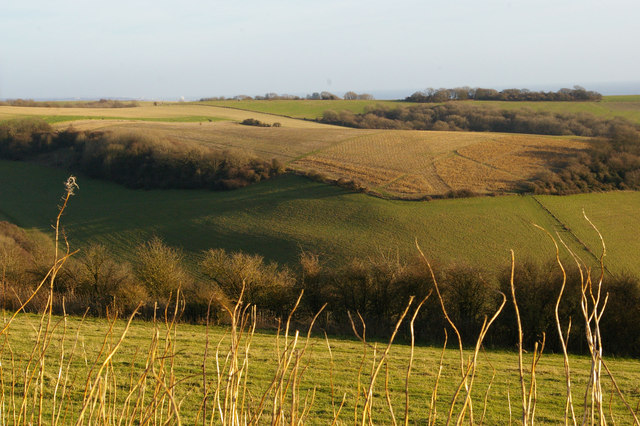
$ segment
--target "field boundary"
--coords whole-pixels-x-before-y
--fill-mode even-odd
[[[270,112],[264,112],[253,110],[236,107],[231,106],[211,105],[205,103],[195,102],[194,101],[193,105],[199,105],[208,107],[219,108],[223,108],[241,111],[247,112],[251,112],[273,116],[278,117],[282,117],[302,121],[309,121],[316,122],[322,124],[317,120],[305,118],[295,117],[282,114],[278,114]]]

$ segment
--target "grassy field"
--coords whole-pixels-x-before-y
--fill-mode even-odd
[[[57,401],[63,425],[73,423],[79,414],[87,379],[101,377],[97,401],[105,401],[104,417],[123,408],[125,398],[133,388],[134,402],[141,388],[145,391],[148,405],[154,392],[164,393],[160,383],[175,385],[169,391],[179,407],[182,424],[194,424],[203,400],[205,386],[211,390],[216,388],[215,351],[219,347],[221,368],[230,343],[229,328],[181,324],[168,329],[162,321],[156,327],[152,322],[134,321],[102,374],[98,369],[125,330],[125,321],[118,321],[110,332],[107,320],[52,317],[45,351],[36,344],[41,317],[30,314],[21,314],[2,337],[0,356],[3,368],[2,398],[9,414],[14,403],[20,406],[25,373],[32,370],[37,378],[41,367],[45,385],[41,410],[44,423],[52,424],[53,401]],[[306,398],[312,404],[305,424],[329,424],[344,397],[345,403],[338,417],[340,424],[352,423],[357,412],[361,418],[363,395],[358,398],[358,386],[368,386],[373,362],[373,347],[365,348],[356,339],[312,337],[304,354],[300,353],[297,389],[301,407]],[[480,354],[472,395],[476,423],[487,406],[483,422],[490,424],[520,423],[521,407],[517,352],[484,351]],[[372,416],[376,424],[391,424],[385,386],[398,421],[404,419],[406,373],[412,348],[400,339],[392,346],[388,359],[388,369],[383,368],[374,386]],[[246,372],[246,408],[254,410],[273,379],[284,345],[282,335],[279,344],[273,331],[255,333],[248,354],[248,368]],[[442,348],[417,346],[415,350],[409,385],[409,420],[420,424],[426,424],[440,362]],[[563,420],[565,387],[562,356],[545,353],[537,367],[537,398],[536,421],[559,424]],[[452,397],[460,381],[460,361],[455,342],[450,340],[444,355],[436,403],[439,423],[445,421]],[[607,363],[627,400],[634,408],[639,398],[640,361],[625,359],[607,359]],[[582,398],[588,376],[590,358],[571,355],[572,386],[577,416],[582,416]],[[607,415],[620,424],[628,424],[630,416],[605,376],[602,381]],[[38,413],[38,392],[28,392],[26,413]],[[29,360],[35,345],[37,355],[45,354],[37,364]],[[377,344],[377,360],[382,354],[387,342],[372,342]],[[302,328],[297,350],[303,347],[306,330]],[[40,385],[34,378],[28,388],[35,390]],[[209,395],[208,414],[212,413],[213,395]],[[264,420],[270,419],[270,402],[268,402]],[[290,409],[291,390],[286,399],[286,410]],[[4,421],[16,420],[6,416],[4,409],[0,414]],[[531,354],[525,354],[525,365],[529,366]],[[428,330],[416,330],[417,337],[424,335]],[[60,375],[65,385],[55,386]],[[296,332],[292,329],[289,342]],[[466,350],[465,359],[472,354]],[[246,341],[242,339],[241,352]]]
[[[252,111],[285,116],[287,117],[313,119],[321,118],[324,111],[329,110],[338,111],[348,110],[356,113],[360,113],[364,112],[366,108],[378,105],[382,105],[391,108],[401,105],[411,105],[411,103],[397,101],[381,100],[269,100],[248,100],[242,101],[227,100],[223,101],[214,101],[198,102],[197,105],[209,105],[221,107]]]
[[[540,196],[536,197],[545,207],[549,209],[558,220],[569,228],[574,235],[587,246],[596,248],[599,254],[599,238],[590,225],[582,219],[582,209],[595,224],[599,226],[603,234],[607,248],[607,254],[605,260],[611,270],[628,272],[632,274],[638,274],[640,268],[635,266],[638,262],[638,250],[635,245],[638,239],[637,231],[640,224],[638,220],[638,208],[640,204],[640,192],[611,192],[600,194],[581,194],[568,197]]]
[[[129,190],[117,185],[79,177],[80,189],[72,201],[65,218],[65,225],[72,245],[79,248],[92,241],[106,244],[121,258],[132,259],[133,248],[156,234],[172,245],[182,247],[192,265],[198,261],[202,250],[218,247],[262,254],[268,259],[295,264],[301,249],[317,252],[323,260],[335,263],[353,257],[395,252],[408,256],[415,256],[414,239],[418,239],[428,256],[443,263],[466,263],[496,270],[508,267],[509,249],[513,248],[519,261],[530,259],[549,261],[554,257],[551,243],[544,234],[530,224],[536,223],[552,231],[558,231],[586,260],[593,257],[584,250],[583,242],[598,252],[597,241],[579,216],[583,207],[599,227],[612,252],[625,253],[612,255],[609,264],[614,271],[627,270],[639,275],[640,269],[635,254],[640,251],[640,242],[629,230],[638,228],[640,219],[632,212],[640,207],[640,196],[636,192],[559,197],[505,196],[423,202],[389,201],[347,191],[294,176],[285,176],[256,185],[230,192],[189,191]],[[23,227],[48,231],[66,175],[64,171],[26,163],[2,161],[0,165],[0,192],[4,201],[0,207],[0,217]],[[607,215],[607,211],[617,210],[628,212],[625,216]],[[538,203],[538,199],[561,219],[561,223]]]
[[[346,101],[342,100],[326,101],[288,101],[284,100],[266,101],[250,101],[223,101],[205,102],[204,104],[227,107],[299,118],[315,119],[321,117],[323,112],[327,110],[341,111],[348,110],[357,113],[363,113],[367,107],[381,105],[391,108],[402,105],[407,106],[416,104],[398,101]],[[617,116],[624,117],[635,122],[640,122],[640,95],[629,95],[627,96],[605,96],[601,102],[517,102],[495,101],[476,101],[472,103],[479,105],[488,105],[503,109],[515,109],[526,108],[554,112],[568,112],[575,113],[584,112],[603,117],[612,118]]]
[[[622,117],[636,123],[640,123],[640,100],[635,97],[628,97],[612,97],[612,99],[605,98],[600,102],[517,102],[495,101],[477,101],[476,103],[480,105],[487,105],[502,109],[517,109],[526,108],[538,111],[547,111],[555,113],[587,113],[606,118]]]

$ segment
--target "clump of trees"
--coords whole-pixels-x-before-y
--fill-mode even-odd
[[[10,99],[6,101],[0,101],[0,106],[36,107],[46,107],[69,108],[130,108],[139,106],[139,103],[135,101],[123,101],[107,99],[101,99],[97,101],[68,101],[62,102],[40,101],[35,101],[31,99]]]
[[[357,94],[358,93],[351,91],[349,91],[344,94],[343,99],[346,100],[372,100],[376,99],[372,95],[367,93]]]
[[[580,86],[574,86],[574,89],[562,88],[556,92],[532,91],[525,89],[507,89],[500,91],[494,89],[461,87],[448,89],[444,88],[437,89],[429,88],[423,91],[419,91],[404,99],[408,102],[429,103],[441,103],[451,101],[474,100],[497,101],[599,101],[603,98],[600,93],[593,91],[588,91],[584,88]]]
[[[239,188],[284,173],[285,167],[276,159],[268,161],[247,154],[222,151],[200,146],[179,145],[155,136],[138,133],[86,132],[71,128],[61,131],[55,131],[46,123],[38,119],[11,120],[0,125],[0,158],[15,160],[32,160],[43,161],[97,178],[108,180],[133,188],[213,189],[218,190]]]
[[[465,131],[480,131],[556,135],[597,136],[607,137],[615,130],[611,128],[623,126],[638,129],[638,126],[622,120],[611,120],[584,113],[557,113],[545,111],[535,111],[530,109],[506,110],[487,106],[459,103],[448,103],[440,105],[421,105],[390,107],[379,105],[370,107],[360,114],[349,111],[334,112],[330,110],[324,112],[321,121],[327,123],[359,128]]]
[[[270,92],[263,95],[250,96],[246,95],[237,95],[230,98],[227,98],[223,96],[201,98],[200,102],[211,101],[238,100],[299,100],[303,99],[310,100],[338,100],[342,98],[328,91],[323,91],[321,92],[314,92],[303,97],[287,94],[279,94],[274,92]],[[342,99],[349,100],[373,100],[374,98],[371,94],[365,93],[359,94],[352,91],[347,91]]]
[[[312,94],[308,94],[306,97],[307,100],[338,100],[341,98],[340,97],[330,92],[326,91],[321,91],[323,92],[313,92]]]
[[[256,119],[250,118],[248,118],[239,123],[243,125],[262,127],[281,127],[281,123],[277,122],[275,122],[272,124],[266,123]]]

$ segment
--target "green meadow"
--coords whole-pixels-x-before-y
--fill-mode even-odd
[[[294,118],[315,119],[322,117],[323,112],[327,110],[332,110],[337,111],[348,110],[356,113],[360,113],[364,112],[366,108],[378,105],[382,105],[392,108],[401,105],[412,105],[412,103],[398,101],[380,100],[245,100],[241,101],[231,100],[213,101],[198,102],[198,104],[239,109],[265,113],[285,116]]]
[[[409,106],[417,104],[400,101],[378,100],[355,100],[351,101],[339,100],[250,100],[240,101],[227,100],[223,101],[215,101],[199,102],[199,104],[212,105],[286,116],[296,118],[315,119],[321,117],[323,112],[327,110],[339,111],[346,110],[361,114],[366,108],[381,105],[391,108],[399,106]],[[467,101],[474,104],[491,106],[501,109],[516,109],[527,108],[538,111],[546,111],[556,113],[587,113],[606,118],[623,117],[640,124],[640,95],[629,95],[627,96],[605,96],[601,102],[518,102],[496,101]]]
[[[609,249],[607,263],[612,271],[640,272],[635,254],[640,250],[640,241],[631,230],[638,229],[640,218],[633,213],[640,207],[640,194],[636,192],[580,195],[561,197],[504,196],[418,202],[383,200],[291,175],[287,175],[245,188],[226,192],[194,190],[132,190],[110,183],[79,177],[80,190],[72,200],[63,221],[72,246],[80,247],[93,242],[105,244],[122,259],[130,259],[135,246],[157,234],[169,245],[183,248],[188,261],[195,264],[203,250],[218,247],[261,254],[267,259],[295,265],[301,250],[312,251],[329,263],[340,263],[350,258],[393,253],[414,257],[416,238],[428,257],[442,264],[465,263],[493,271],[509,266],[509,249],[515,250],[517,260],[552,261],[555,254],[551,240],[541,231],[533,227],[533,223],[559,235],[586,261],[594,261],[600,250],[598,237],[581,216],[583,207],[601,231]],[[0,218],[24,227],[48,231],[68,172],[30,163],[0,161],[0,193],[4,202],[0,205]]]

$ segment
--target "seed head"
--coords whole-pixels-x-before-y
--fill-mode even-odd
[[[71,175],[64,184],[68,195],[74,195],[74,191],[77,187],[78,190],[80,188],[76,182],[76,177],[72,175]]]

